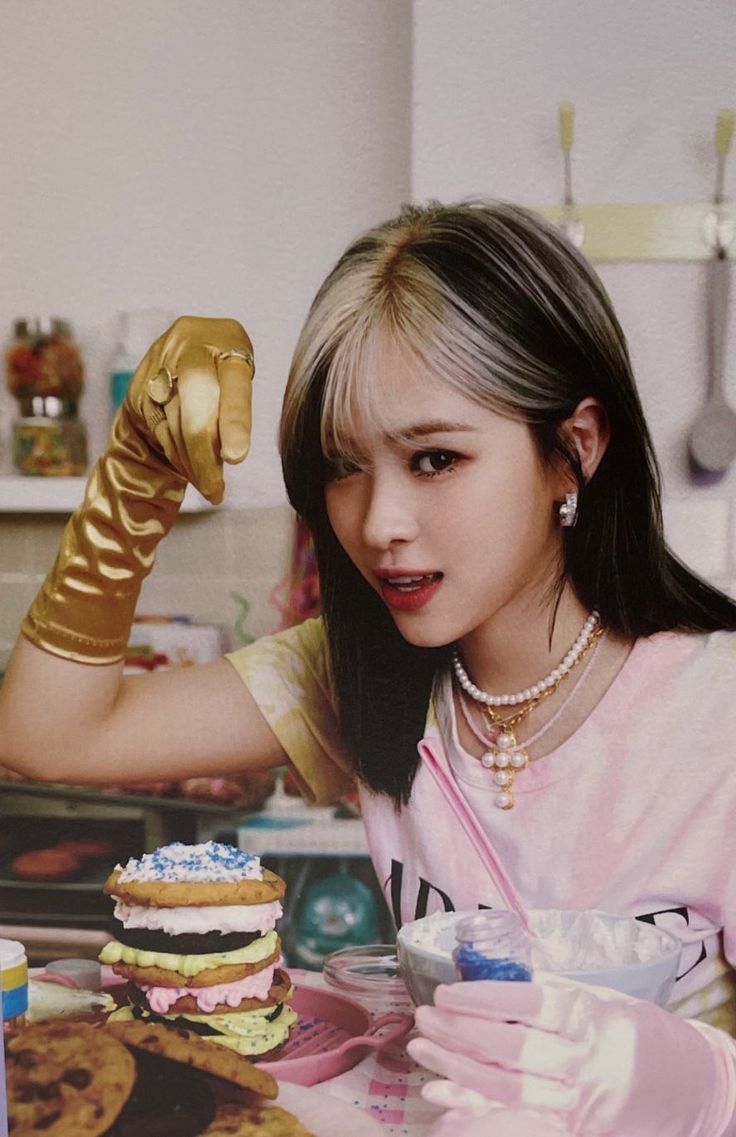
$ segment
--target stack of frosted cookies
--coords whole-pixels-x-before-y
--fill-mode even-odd
[[[278,966],[282,948],[274,925],[282,913],[283,879],[261,866],[259,857],[213,841],[192,846],[177,842],[116,867],[103,889],[115,898],[113,929],[116,938],[104,947],[99,959],[128,980],[128,1004],[112,1013],[111,1021],[140,1020],[185,1028],[254,1060],[272,1057],[284,1045],[297,1016],[285,1001],[293,991],[287,971]]]

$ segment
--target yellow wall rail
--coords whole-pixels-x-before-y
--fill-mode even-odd
[[[724,247],[733,246],[732,256],[736,257],[736,247],[733,243],[736,229],[736,203],[724,202],[716,206],[710,201],[692,203],[575,203],[572,207],[559,204],[533,207],[542,215],[556,223],[572,219],[578,232],[582,234],[581,249],[591,261],[606,262],[686,261],[704,261],[713,257],[718,239]]]

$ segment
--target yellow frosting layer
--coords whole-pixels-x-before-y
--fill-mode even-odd
[[[130,947],[114,940],[105,945],[100,953],[99,958],[102,963],[110,965],[120,962],[142,968],[154,967],[176,972],[187,977],[192,977],[203,971],[231,964],[256,963],[271,957],[278,948],[278,935],[274,930],[247,945],[234,951],[203,954],[182,954],[155,952]]]
[[[264,1010],[217,1015],[184,1015],[185,1018],[197,1022],[206,1022],[220,1033],[207,1037],[246,1056],[265,1053],[286,1041],[290,1029],[297,1020],[298,1016],[290,1007],[283,1005],[283,1009],[277,1018],[270,1023],[265,1020],[269,1012]]]
[[[253,1056],[266,1053],[286,1041],[290,1029],[299,1018],[292,1008],[285,1005],[278,1017],[270,1024],[265,1018],[274,1008],[221,1015],[197,1015],[191,1014],[159,1016],[171,1020],[180,1019],[206,1023],[220,1033],[202,1036],[205,1040],[217,1043],[246,1056]],[[108,1017],[112,1020],[129,1021],[134,1017],[132,1007],[128,1006],[116,1010]]]

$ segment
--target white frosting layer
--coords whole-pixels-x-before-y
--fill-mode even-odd
[[[170,935],[189,933],[201,934],[213,931],[224,933],[239,932],[259,932],[263,934],[272,930],[284,911],[280,901],[249,905],[235,905],[161,908],[132,905],[118,899],[113,914],[127,928],[158,930]]]
[[[229,845],[209,841],[205,843],[192,845],[176,842],[143,855],[140,859],[130,858],[124,868],[117,866],[120,870],[119,881],[174,882],[213,882],[255,880],[263,880],[263,872],[259,858]]]

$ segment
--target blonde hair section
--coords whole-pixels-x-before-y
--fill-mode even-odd
[[[318,375],[323,379],[321,438],[323,453],[359,462],[355,435],[382,431],[383,394],[391,383],[400,382],[400,369],[386,369],[387,356],[444,383],[482,406],[530,423],[564,408],[560,403],[558,377],[525,348],[524,343],[504,330],[502,311],[498,321],[483,315],[421,259],[422,239],[434,240],[443,229],[442,209],[407,207],[398,219],[372,229],[348,251],[324,283],[313,304],[296,347],[284,401],[281,428],[282,445],[287,445],[302,405]],[[531,269],[528,250],[520,239],[514,249],[513,273],[549,307],[539,280],[540,267],[547,287],[558,293],[557,313],[560,307],[560,284],[536,261]],[[488,258],[489,250],[479,241],[478,258]],[[468,202],[464,209],[483,208]],[[444,228],[449,241],[452,231]]]

